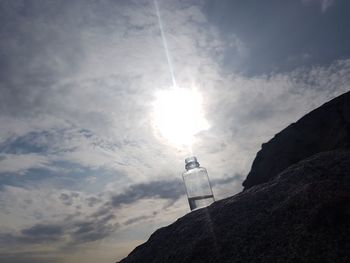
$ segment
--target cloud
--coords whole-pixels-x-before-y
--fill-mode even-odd
[[[220,37],[221,49],[215,58],[220,64],[222,71],[229,73],[235,72],[252,77],[264,74],[289,72],[301,66],[328,65],[339,59],[348,58],[350,54],[348,48],[350,40],[346,33],[347,23],[347,13],[344,11],[349,9],[350,5],[349,1],[307,0],[292,0],[280,1],[268,0],[264,1],[252,0],[243,2],[226,0],[220,1],[204,1],[204,9],[211,26],[215,28]],[[234,41],[238,38],[238,43],[242,43],[244,48],[242,57],[238,51],[240,45],[236,46]],[[343,30],[335,31],[335,27]]]
[[[319,5],[323,14],[325,12],[337,1],[333,0],[303,0],[301,1],[305,4],[315,3],[319,4]]]
[[[0,150],[2,153],[13,154],[22,154],[35,153],[39,153],[43,154],[47,152],[47,140],[53,139],[54,135],[49,137],[49,133],[45,131],[41,132],[30,132],[22,136],[13,137],[7,138],[5,142],[0,143]]]
[[[7,252],[0,253],[0,260],[1,262],[12,263],[56,263],[61,262],[62,259],[57,257],[57,256],[52,255],[46,251],[38,251],[36,252],[17,252],[16,254],[12,253],[5,253]]]
[[[123,205],[131,204],[138,201],[142,199],[151,198],[156,198],[173,200],[177,200],[181,196],[185,194],[184,186],[182,181],[178,180],[163,180],[161,181],[156,181],[138,184],[132,185],[122,193],[117,195],[112,196],[112,205],[115,207],[119,207]]]
[[[29,228],[23,229],[22,228],[21,233],[22,237],[26,240],[28,239],[29,242],[41,242],[56,241],[62,238],[64,232],[62,226],[58,225],[46,224],[48,225],[38,224],[37,224]]]
[[[98,218],[93,218],[66,223],[62,222],[59,224],[37,224],[23,229],[18,233],[5,232],[0,233],[0,243],[2,246],[6,246],[10,244],[13,248],[24,246],[30,247],[36,245],[42,245],[55,246],[59,245],[64,248],[71,250],[82,245],[83,244],[104,239],[114,233],[119,226],[119,224],[115,222],[110,222],[116,217],[112,214]]]
[[[62,202],[65,205],[69,206],[73,205],[74,199],[75,198],[76,198],[80,195],[77,193],[69,193],[71,194],[62,193],[59,198]]]
[[[92,242],[97,240],[101,240],[113,234],[120,225],[117,223],[110,224],[109,221],[110,221],[116,217],[112,214],[96,219],[81,221],[74,223],[74,224],[70,233],[72,240],[72,244],[80,244],[88,242]]]
[[[10,244],[15,247],[22,245],[29,245],[42,244],[56,242],[60,241],[63,237],[64,233],[64,229],[61,225],[45,224],[36,224],[30,227],[22,229],[19,233],[0,233],[0,242],[4,247],[6,244]]]
[[[0,154],[0,173],[15,173],[24,174],[29,169],[39,168],[43,168],[47,167],[50,162],[47,157],[40,154],[31,153],[29,154]]]
[[[86,199],[88,203],[88,204],[90,207],[94,207],[95,205],[100,203],[102,201],[98,198],[94,197],[90,197]]]
[[[243,176],[239,174],[235,174],[235,175],[227,177],[220,178],[212,180],[211,179],[211,184],[212,186],[221,185],[225,185],[235,181],[241,182]]]
[[[61,248],[67,250],[72,250],[84,244],[101,240],[111,235],[119,228],[119,224],[116,220],[115,212],[112,208],[105,205],[106,201],[101,198],[91,196],[89,197],[84,194],[80,194],[76,192],[70,192],[66,191],[58,196],[58,200],[63,202],[60,209],[59,203],[52,202],[52,197],[58,195],[55,193],[50,193],[45,199],[60,213],[57,213],[45,207],[45,203],[33,193],[26,191],[32,195],[26,198],[31,201],[23,200],[26,205],[26,210],[37,210],[36,213],[43,213],[42,217],[36,220],[24,221],[20,230],[14,231],[0,231],[0,244],[5,248],[9,243],[12,246],[10,250],[16,251],[22,247],[30,250],[35,245],[47,246],[55,250]],[[92,209],[87,202],[80,203],[81,200],[85,201],[90,199],[98,201],[101,205]],[[15,216],[16,210],[9,210],[10,215]],[[18,200],[14,200],[15,207],[18,207]],[[46,223],[53,220],[56,223]],[[40,220],[42,223],[34,223]],[[4,191],[8,191],[8,186]],[[38,210],[39,206],[43,210]],[[23,197],[18,196],[20,200]],[[17,189],[17,193],[21,193]]]
[[[59,225],[66,233],[74,222],[80,222],[85,220],[89,220],[98,222],[108,217],[112,219],[111,215],[115,215],[113,209],[105,209],[104,204],[109,201],[108,196],[89,194],[82,192],[54,189],[49,185],[42,184],[35,187],[26,187],[26,188],[11,186],[5,186],[0,193],[1,206],[1,210],[8,213],[4,215],[3,229],[13,229],[17,224],[17,228],[25,229],[22,234],[28,234],[32,231],[46,230],[39,227],[43,225]],[[95,205],[92,208],[89,204],[89,199],[97,200]],[[33,228],[27,227],[29,225],[36,226]],[[56,222],[48,224],[45,222]]]
[[[122,224],[127,225],[128,225],[136,223],[147,219],[151,217],[149,216],[140,216],[132,218],[131,218],[126,221]]]

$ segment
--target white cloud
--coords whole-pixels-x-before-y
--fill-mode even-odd
[[[28,169],[39,168],[49,168],[48,164],[50,163],[49,159],[45,156],[33,153],[28,153],[30,154],[0,154],[0,173],[12,173],[25,174],[25,173]]]

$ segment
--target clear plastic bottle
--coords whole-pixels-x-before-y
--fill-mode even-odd
[[[190,209],[193,210],[198,208],[207,206],[214,202],[214,198],[207,171],[204,167],[200,167],[196,157],[193,156],[185,159],[185,165],[186,171],[182,174],[183,178],[186,188]]]

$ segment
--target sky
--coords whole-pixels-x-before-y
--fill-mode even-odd
[[[190,212],[181,175],[184,169],[184,158],[194,154],[208,171],[216,201],[239,193],[257,151],[278,132],[313,109],[350,89],[350,40],[348,11],[350,2],[346,0],[193,0],[129,0],[55,0],[1,0],[0,6],[0,262],[33,263],[114,262],[126,256],[136,246],[146,241],[155,230]]]

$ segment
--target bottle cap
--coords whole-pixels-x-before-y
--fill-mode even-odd
[[[185,159],[185,166],[186,170],[192,169],[200,166],[199,165],[199,164],[196,157],[194,156],[190,157],[189,157]]]

